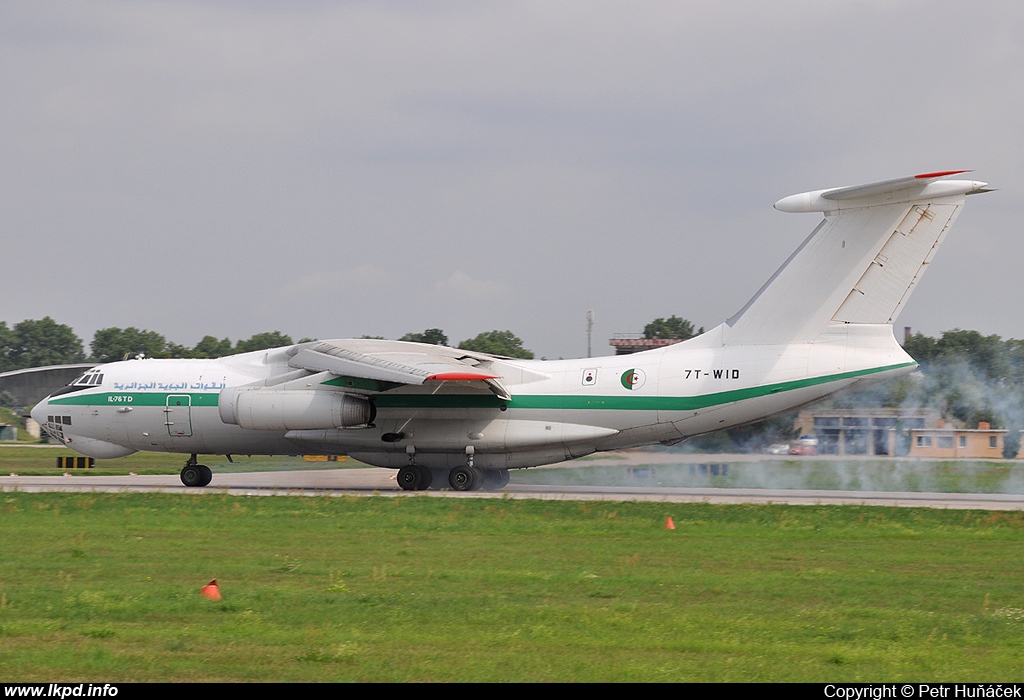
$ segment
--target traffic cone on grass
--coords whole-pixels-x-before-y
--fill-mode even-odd
[[[203,587],[200,592],[203,596],[211,600],[221,600],[221,595],[215,578],[210,583]]]
[[[665,529],[671,530],[675,530],[676,529],[673,521],[671,517],[672,516],[668,516],[665,525]]]

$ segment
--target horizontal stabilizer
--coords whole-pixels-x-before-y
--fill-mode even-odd
[[[812,342],[831,323],[892,324],[923,274],[963,207],[965,195],[988,191],[985,182],[940,179],[963,171],[943,171],[849,187],[833,188],[798,194],[780,200],[774,207],[785,212],[824,212],[825,218],[747,304],[726,323],[724,342],[728,345]]]
[[[825,189],[802,193],[783,198],[774,205],[777,210],[789,213],[828,212],[846,209],[931,199],[986,192],[987,183],[972,181],[937,181],[941,178],[970,171],[956,170],[923,174],[862,185]]]

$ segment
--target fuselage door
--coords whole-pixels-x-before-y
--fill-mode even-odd
[[[191,396],[187,394],[169,394],[166,401],[165,414],[165,422],[169,435],[173,437],[192,437],[191,412]]]

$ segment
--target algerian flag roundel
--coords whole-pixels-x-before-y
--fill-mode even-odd
[[[620,380],[623,387],[629,390],[639,389],[645,382],[646,376],[642,369],[629,369],[622,374]]]

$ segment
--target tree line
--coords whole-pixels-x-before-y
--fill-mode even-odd
[[[160,333],[131,327],[101,329],[96,332],[90,346],[91,353],[86,354],[82,341],[68,325],[58,323],[48,316],[41,319],[25,320],[10,327],[0,320],[0,372],[34,367],[89,362],[103,363],[141,355],[154,358],[190,358],[205,359],[292,344],[292,338],[278,331],[256,334],[250,338],[233,344],[229,338],[218,339],[207,335],[192,348],[170,342]]]
[[[230,339],[207,335],[192,348],[166,340],[165,336],[155,331],[112,327],[96,331],[87,355],[82,341],[69,326],[58,323],[48,316],[37,320],[25,320],[10,327],[0,320],[0,372],[35,367],[88,362],[105,363],[138,356],[153,358],[211,359],[240,353],[293,345],[292,337],[279,331],[263,332],[233,343]],[[495,330],[482,333],[473,338],[462,341],[458,348],[531,360],[534,353],[523,346],[523,341],[510,331]],[[420,333],[407,333],[398,340],[448,345],[448,338],[441,329],[433,328]],[[297,342],[308,342],[316,339],[303,337]]]
[[[533,359],[535,356],[533,352],[523,346],[523,341],[510,331],[495,330],[481,333],[475,337],[461,341],[457,347],[460,349],[522,359]],[[426,329],[423,333],[407,333],[397,340],[448,346],[448,336],[440,328]]]
[[[207,335],[192,348],[166,340],[165,336],[155,331],[114,327],[97,330],[86,354],[82,341],[68,325],[60,324],[48,316],[41,319],[28,319],[9,327],[0,320],[0,372],[35,367],[88,362],[105,363],[142,355],[151,358],[210,359],[294,344],[291,337],[279,331],[262,332],[234,343],[229,339]],[[460,349],[522,359],[534,359],[534,353],[523,345],[523,341],[510,330],[491,330],[462,341],[456,346]],[[645,338],[663,338],[685,340],[703,332],[703,328],[696,330],[688,320],[673,315],[668,318],[658,318],[644,326]],[[441,328],[430,328],[420,332],[406,333],[397,340],[449,346],[449,338]],[[305,342],[316,339],[303,338],[297,342]],[[378,336],[362,336],[366,338],[382,338]]]
[[[1004,456],[1014,456],[1019,448],[1019,431],[1024,428],[1024,340],[1012,339],[1003,340],[999,335],[984,336],[978,331],[954,329],[934,338],[917,333],[905,340],[905,350],[920,363],[921,372],[906,376],[879,388],[885,405],[935,407],[967,428],[974,428],[981,422],[989,422],[993,428],[1009,430],[1004,442]]]
[[[904,340],[904,349],[919,363],[920,371],[848,395],[837,397],[837,404],[856,406],[874,405],[893,408],[937,408],[947,417],[958,421],[963,427],[974,428],[980,422],[988,422],[994,427],[1014,431],[1024,428],[1024,340],[1004,339],[997,335],[982,336],[978,331],[955,329],[943,333],[936,338],[917,333]]]

